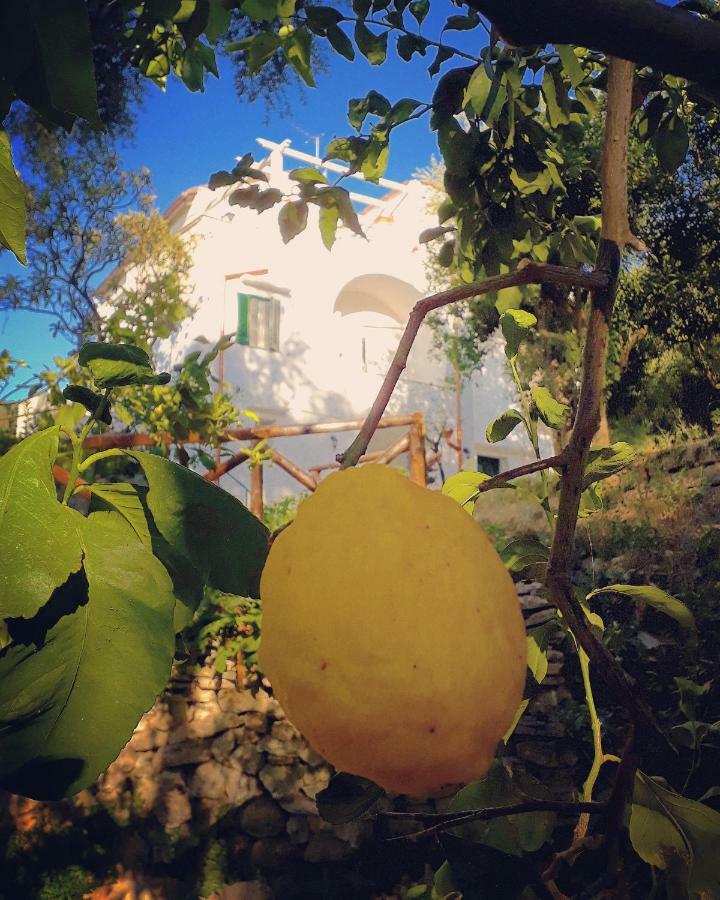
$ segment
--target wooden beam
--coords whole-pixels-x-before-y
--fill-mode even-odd
[[[206,480],[213,481],[218,481],[222,476],[247,461],[251,454],[246,450],[240,450],[224,462],[217,466],[215,469],[207,471],[203,476]]]
[[[289,474],[302,485],[312,492],[316,489],[316,483],[312,475],[297,465],[272,447],[269,451],[273,462]]]

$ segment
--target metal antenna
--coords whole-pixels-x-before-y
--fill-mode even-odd
[[[299,126],[295,125],[295,130],[302,134],[310,141],[314,141],[315,153],[315,157],[319,159],[320,157],[320,141],[324,134],[324,133],[317,134],[312,134]]]

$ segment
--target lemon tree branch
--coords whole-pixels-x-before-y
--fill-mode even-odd
[[[408,357],[421,325],[428,314],[445,306],[505,288],[520,285],[554,283],[594,289],[607,287],[609,280],[605,272],[586,272],[568,267],[530,262],[510,273],[492,277],[485,280],[455,287],[429,296],[417,302],[410,315],[392,362],[377,396],[359,433],[348,449],[336,457],[342,469],[354,466],[365,452],[389,402],[399,379],[406,366]]]

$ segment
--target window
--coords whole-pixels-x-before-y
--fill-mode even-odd
[[[236,342],[242,345],[270,350],[279,350],[279,330],[280,304],[277,298],[238,293],[238,323],[236,335]]]
[[[477,471],[492,477],[500,473],[500,461],[498,458],[479,455],[477,457]]]

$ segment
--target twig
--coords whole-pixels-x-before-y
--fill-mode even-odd
[[[595,802],[584,802],[545,800],[531,800],[518,804],[500,807],[494,807],[451,813],[409,813],[389,811],[382,811],[377,814],[383,817],[398,820],[420,821],[432,824],[428,827],[390,840],[424,836],[479,821],[484,821],[505,816],[531,813],[541,811],[552,812],[562,815],[575,815],[579,813],[598,814],[607,812],[607,804]]]
[[[553,468],[562,468],[564,464],[564,451],[557,455],[543,459],[536,460],[518,467],[500,473],[479,484],[477,490],[480,493],[487,491],[520,477]]]
[[[408,357],[422,322],[429,313],[444,306],[512,286],[550,283],[571,285],[593,289],[606,289],[611,282],[606,272],[584,272],[574,268],[530,262],[510,273],[446,290],[418,301],[412,310],[392,362],[377,396],[359,433],[346,452],[337,456],[342,468],[353,467],[364,453],[390,400],[396,385],[406,365]]]

